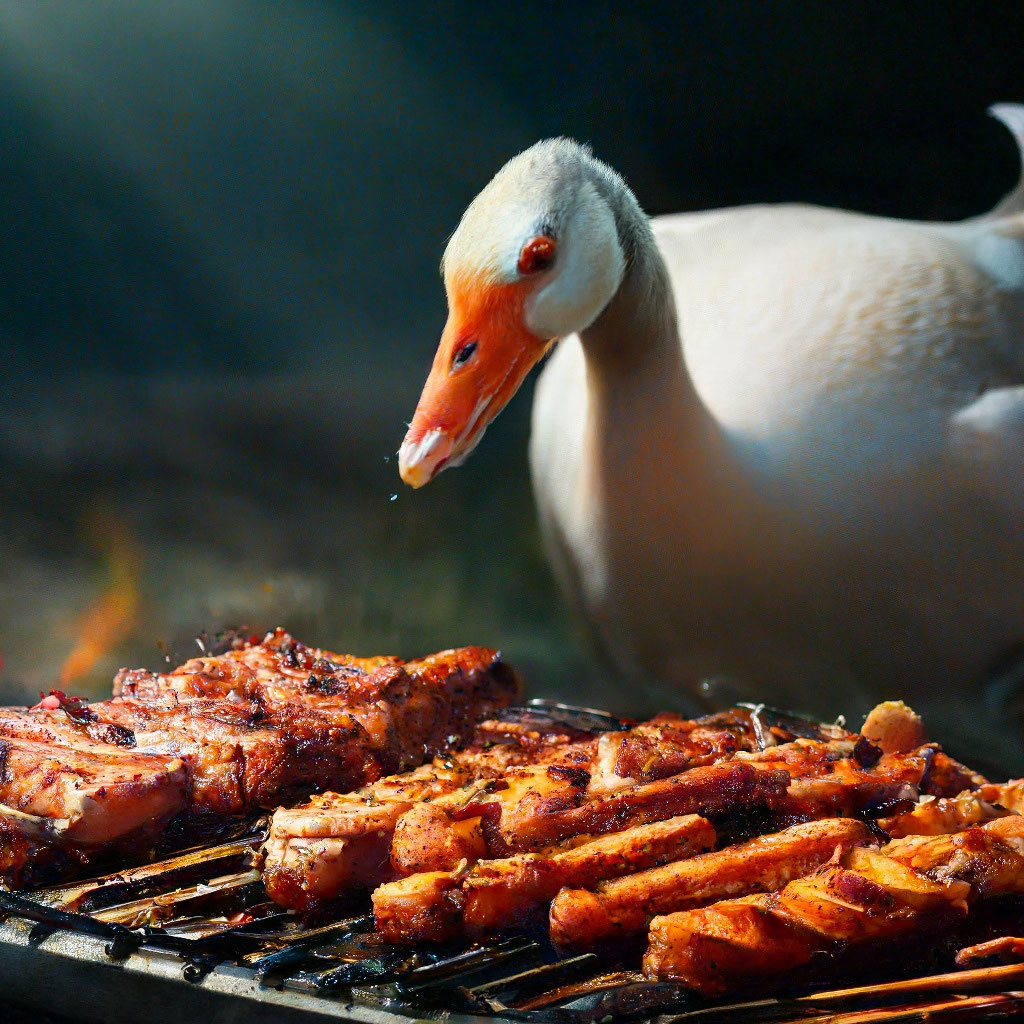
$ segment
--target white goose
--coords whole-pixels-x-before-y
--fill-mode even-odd
[[[561,338],[537,385],[530,455],[537,505],[558,577],[595,643],[622,676],[719,703],[738,694],[818,711],[863,710],[880,694],[923,702],[943,720],[986,726],[980,683],[1024,638],[1024,180],[990,215],[958,223],[911,222],[801,205],[757,206],[647,219],[621,177],[572,141],[548,140],[512,159],[470,205],[448,245],[442,266],[451,314],[400,455],[401,477],[415,487],[465,458],[532,368]],[[1024,106],[993,107],[1024,149]]]

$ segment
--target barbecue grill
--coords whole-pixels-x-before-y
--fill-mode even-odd
[[[90,1020],[149,1023],[202,1017],[209,1022],[350,1020],[372,1024],[395,1024],[412,1019],[441,1019],[457,1024],[494,1020],[541,1024],[597,1024],[610,1018],[724,1024],[728,1022],[974,1020],[1024,1013],[1024,964],[1010,963],[956,971],[951,956],[889,968],[880,980],[876,962],[873,983],[841,988],[806,987],[773,999],[708,1001],[672,982],[650,982],[593,954],[559,956],[540,937],[523,934],[484,944],[457,943],[409,948],[389,945],[374,933],[372,914],[309,923],[268,901],[252,861],[268,832],[265,816],[235,823],[230,834],[167,858],[88,881],[29,893],[0,892],[0,959],[4,966],[4,997],[22,1005]],[[1024,903],[998,901],[983,920],[971,920],[971,936],[947,936],[947,948],[1010,931],[1024,919]],[[542,711],[588,730],[621,728],[620,720],[601,711],[533,700],[525,710]]]

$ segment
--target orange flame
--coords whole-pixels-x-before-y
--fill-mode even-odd
[[[59,683],[62,688],[85,675],[126,636],[134,624],[140,600],[139,579],[141,563],[141,551],[122,521],[109,514],[99,514],[92,517],[87,526],[94,542],[101,550],[108,579],[102,591],[90,604],[76,625],[77,642],[67,657],[59,673]]]

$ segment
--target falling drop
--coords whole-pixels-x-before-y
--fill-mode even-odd
[[[390,501],[394,501],[398,499],[398,494],[393,492],[390,496]]]

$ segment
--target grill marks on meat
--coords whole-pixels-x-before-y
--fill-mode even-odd
[[[0,740],[3,768],[0,774],[0,879],[16,886],[79,869],[87,858],[82,851],[104,848],[108,853],[127,855],[144,852],[167,820],[184,809],[188,802],[188,770],[180,758],[144,755],[84,737],[80,747],[55,745],[46,735],[31,737],[10,736]]]
[[[909,814],[923,791],[934,804],[972,786],[976,779],[933,746],[890,751],[838,727],[786,729],[786,717],[741,709],[692,722],[667,714],[620,731],[593,736],[483,723],[472,744],[448,760],[461,770],[442,787],[381,811],[352,811],[351,798],[337,797],[275,816],[265,869],[271,896],[288,906],[311,911],[355,885],[372,889],[378,931],[397,943],[481,937],[514,926],[535,925],[548,907],[552,941],[566,949],[592,948],[643,935],[651,918],[732,897],[776,891],[852,849],[876,843],[881,831],[871,818],[906,813],[907,829],[924,827]],[[330,824],[313,839],[302,835],[305,815],[322,815],[328,801]],[[360,852],[371,844],[360,824],[373,816],[373,865]],[[498,771],[486,763],[499,749],[506,759]]]
[[[715,830],[708,820],[696,815],[685,815],[596,838],[586,837],[579,844],[545,853],[521,854],[502,859],[480,861],[467,871],[424,871],[379,887],[372,895],[378,930],[391,942],[450,939],[463,934],[471,938],[489,935],[506,928],[531,924],[563,886],[577,885],[617,876],[709,849],[715,843]]]
[[[516,693],[516,679],[493,651],[471,647],[405,663],[393,658],[355,659],[303,646],[278,629],[259,644],[241,643],[222,656],[198,658],[169,673],[121,672],[116,680],[117,698],[86,706],[64,700],[58,708],[0,709],[0,736],[7,764],[0,785],[0,819],[7,834],[22,837],[16,854],[5,841],[0,879],[22,886],[42,876],[35,868],[47,861],[55,868],[63,858],[47,848],[74,852],[73,861],[122,850],[119,841],[132,837],[141,850],[157,828],[181,811],[232,815],[275,803],[283,796],[324,788],[349,790],[418,764],[470,735],[474,720],[507,705]]]
[[[481,738],[446,763],[462,770],[439,788],[390,809],[375,827],[376,889],[371,894],[378,931],[392,943],[481,938],[512,927],[537,928],[546,914],[552,942],[566,950],[617,948],[650,932],[644,968],[649,977],[677,980],[708,994],[790,978],[824,953],[840,957],[847,948],[918,932],[962,918],[974,901],[989,895],[1024,891],[1024,818],[1017,814],[1021,788],[1016,782],[993,787],[924,740],[912,712],[899,705],[876,717],[871,740],[833,727],[794,735],[783,716],[762,715],[759,709],[689,723],[669,715],[601,736],[560,735],[557,740],[509,729],[495,747]],[[279,841],[292,845],[306,809],[278,814]],[[336,880],[304,903],[293,894],[281,902],[309,909],[339,891]],[[304,864],[293,862],[293,882],[325,870],[315,855]],[[495,748],[505,751],[506,764],[488,773],[485,763]],[[342,829],[333,821],[330,841],[338,843]],[[354,855],[348,869],[362,870]]]
[[[873,837],[867,825],[855,819],[827,819],[805,823],[743,843],[583,889],[566,888],[555,897],[550,910],[551,937],[557,945],[568,948],[589,948],[645,931],[648,922],[653,916],[704,904],[724,897],[774,891],[830,860],[837,851],[869,843]]]
[[[705,764],[714,749],[756,749],[755,733],[746,712],[709,718],[710,726],[666,714],[624,733],[606,733],[598,737],[551,723],[483,722],[472,743],[449,759],[473,781],[431,795],[429,805],[392,810],[378,821],[380,850],[390,841],[387,871],[399,876],[417,872],[453,870],[460,863],[539,851],[583,835],[594,837],[680,816],[732,809],[738,802],[752,807],[782,806],[788,781],[786,773],[741,763]],[[368,873],[354,841],[350,799],[333,796],[307,808],[277,812],[267,848],[265,874],[272,897],[287,906],[308,911],[328,899],[342,896],[347,886],[376,884],[387,877],[383,869]],[[657,737],[659,754],[672,765],[700,765],[678,774],[645,758],[642,780],[617,774],[626,764],[618,755],[624,739],[637,738],[646,742]],[[306,813],[334,822],[331,835],[319,835],[314,843],[301,834]]]
[[[654,918],[643,968],[647,976],[680,981],[707,995],[718,995],[735,988],[784,981],[818,954],[842,955],[846,949],[874,940],[889,939],[963,918],[972,903],[985,896],[1024,892],[1024,818],[1015,814],[948,836],[913,837],[895,840],[878,851],[852,849],[814,874],[790,882],[780,892],[724,901],[702,908]]]
[[[349,794],[327,793],[313,798],[309,804],[293,809],[280,809],[274,814],[264,853],[263,881],[271,898],[289,908],[308,912],[354,892],[364,891],[398,875],[425,870],[453,869],[462,860],[486,855],[486,843],[474,808],[508,787],[507,774],[528,763],[536,767],[561,759],[579,757],[594,744],[563,732],[544,733],[534,729],[506,728],[504,723],[487,719],[477,727],[472,745],[453,751],[414,771],[386,777]]]
[[[438,856],[461,859],[463,853],[453,847],[463,833],[446,828],[441,842],[420,843],[416,832],[431,808],[449,824],[448,816],[429,802],[453,793],[456,799],[468,800],[500,775],[511,761],[507,748],[497,747],[491,752],[475,750],[469,766],[461,764],[458,752],[402,775],[387,777],[348,794],[327,793],[312,798],[310,803],[296,809],[280,809],[274,814],[264,853],[263,881],[270,897],[281,904],[306,913],[350,893],[366,891],[400,872],[433,866],[450,866],[447,860],[438,860]],[[393,838],[401,822],[405,827],[396,849]]]

